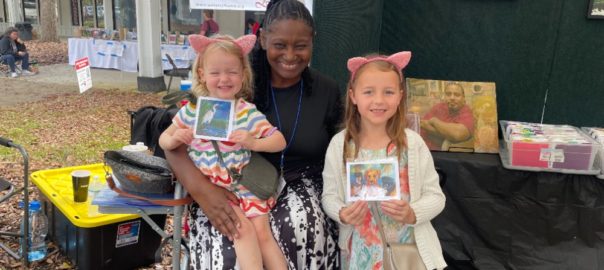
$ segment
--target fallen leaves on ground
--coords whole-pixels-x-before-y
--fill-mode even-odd
[[[160,106],[160,95],[110,90],[93,89],[83,94],[64,94],[52,96],[42,101],[25,104],[14,107],[0,108],[0,130],[7,130],[21,126],[27,136],[11,139],[25,148],[31,156],[29,163],[30,175],[33,171],[102,162],[102,153],[107,149],[103,149],[104,141],[96,141],[98,137],[105,138],[110,136],[123,146],[129,143],[130,129],[130,117],[127,112],[145,105]],[[22,211],[17,205],[22,196],[17,196],[0,204],[0,231],[19,231]],[[19,187],[23,187],[23,162],[19,154],[11,156],[0,154],[0,176]],[[53,243],[49,243],[49,254],[45,260],[31,264],[29,269],[72,269],[74,266],[64,254],[58,251],[58,247]],[[10,268],[21,268],[22,264],[0,249],[0,266]],[[171,247],[166,247],[163,251],[163,262],[140,269],[170,269],[171,261],[170,255]],[[86,155],[79,153],[57,153],[70,146],[75,149],[98,149]],[[0,240],[15,250],[18,250],[19,245],[16,239],[2,238]],[[41,196],[36,186],[29,184],[30,200],[37,199]],[[28,126],[18,119],[28,119],[35,120],[37,124]],[[166,229],[171,232],[172,220],[168,217]],[[19,115],[15,118],[8,119],[7,115]]]
[[[25,41],[26,47],[30,55],[30,60],[36,60],[39,65],[46,65],[64,63],[68,63],[68,45],[64,42],[42,42],[35,40]]]

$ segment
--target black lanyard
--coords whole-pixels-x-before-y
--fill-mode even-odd
[[[297,109],[296,116],[289,141],[286,143],[286,147],[282,150],[280,160],[280,168],[281,176],[283,176],[284,163],[285,159],[285,154],[288,149],[293,143],[295,136],[299,118],[301,107],[303,92],[303,80],[301,80],[300,84],[298,104]],[[274,107],[277,121],[278,129],[283,132],[278,109],[277,104],[275,97],[274,89],[271,82],[270,89],[271,87],[272,100]]]

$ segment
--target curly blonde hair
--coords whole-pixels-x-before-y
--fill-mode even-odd
[[[253,96],[253,77],[249,59],[243,52],[240,46],[234,43],[234,38],[227,35],[220,35],[215,37],[215,39],[219,39],[219,41],[211,43],[201,52],[199,52],[193,64],[192,69],[193,80],[192,83],[192,92],[197,96],[209,96],[209,91],[206,84],[199,75],[199,70],[203,68],[204,60],[203,60],[206,55],[212,53],[217,50],[221,50],[226,53],[236,56],[240,61],[242,65],[242,69],[243,78],[241,90],[236,94],[236,98],[242,98],[251,103]]]

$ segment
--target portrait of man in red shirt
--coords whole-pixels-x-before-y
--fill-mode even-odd
[[[430,150],[439,150],[448,151],[450,145],[470,141],[474,132],[474,117],[471,109],[466,103],[464,90],[461,84],[450,82],[446,84],[442,102],[435,104],[422,118],[420,122],[421,130],[421,134]]]

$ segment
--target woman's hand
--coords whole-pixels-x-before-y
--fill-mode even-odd
[[[219,232],[231,239],[238,238],[238,229],[240,222],[235,212],[230,204],[238,205],[238,198],[231,192],[215,185],[205,176],[201,172],[194,164],[187,154],[186,146],[182,145],[174,150],[165,151],[166,158],[170,165],[178,180],[200,206],[202,210],[209,220],[213,227],[219,230]]]
[[[363,221],[366,215],[369,210],[368,205],[366,201],[357,201],[352,204],[348,206],[342,208],[339,212],[339,216],[340,220],[343,224],[355,225],[360,225]]]
[[[231,241],[235,238],[239,238],[238,229],[240,227],[240,223],[231,205],[233,204],[238,207],[238,199],[233,193],[221,187],[212,184],[202,188],[198,185],[193,188],[196,191],[188,190],[193,198],[200,206],[202,210],[209,220],[211,224],[223,234],[227,236]]]
[[[385,201],[381,202],[381,208],[384,214],[385,214],[396,221],[402,224],[416,224],[416,217],[414,211],[410,206],[408,202],[404,200],[391,200],[389,201]]]
[[[256,146],[257,139],[251,135],[248,131],[242,130],[234,130],[229,137],[229,141],[234,142],[240,144],[243,148],[248,149],[253,151],[257,151]]]

